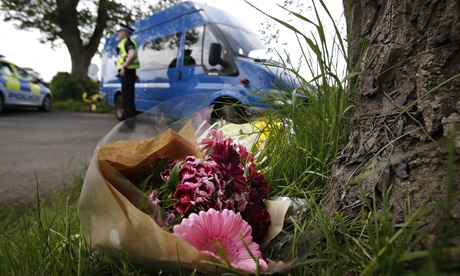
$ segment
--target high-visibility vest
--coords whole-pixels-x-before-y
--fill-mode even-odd
[[[120,70],[124,67],[123,65],[126,60],[128,56],[128,52],[126,51],[125,44],[128,39],[129,38],[123,38],[117,46],[118,50],[119,49],[118,53],[117,64],[117,69]],[[133,63],[126,67],[129,69],[133,69],[140,68],[140,64],[137,55],[135,59],[134,59]],[[130,39],[134,45],[137,54],[138,50],[137,44],[134,40]]]

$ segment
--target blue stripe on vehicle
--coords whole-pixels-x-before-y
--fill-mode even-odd
[[[22,80],[19,80],[20,83],[20,87],[21,91],[27,92],[31,92],[31,87],[30,83]]]

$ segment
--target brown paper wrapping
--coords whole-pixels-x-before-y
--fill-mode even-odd
[[[110,257],[126,257],[133,262],[149,267],[155,271],[177,271],[186,268],[211,275],[221,273],[222,269],[208,262],[218,262],[211,257],[198,251],[191,245],[171,233],[160,228],[148,214],[155,211],[149,202],[148,197],[133,184],[150,174],[149,170],[152,163],[156,158],[167,156],[173,160],[178,159],[184,160],[187,155],[202,157],[190,123],[186,124],[178,134],[169,129],[154,137],[132,141],[122,140],[101,145],[96,149],[86,174],[79,201],[79,216],[82,234],[86,241],[93,249]],[[271,214],[272,223],[264,243],[268,242],[281,231],[285,214],[289,205],[288,201],[276,202],[267,200],[267,209]],[[269,262],[269,271],[277,271],[286,268],[289,264]]]

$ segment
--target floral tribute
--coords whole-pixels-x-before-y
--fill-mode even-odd
[[[258,171],[254,161],[254,156],[243,146],[237,144],[230,138],[224,138],[222,131],[211,130],[211,137],[203,139],[200,143],[203,156],[199,158],[194,156],[187,156],[184,161],[162,159],[158,160],[153,164],[154,172],[146,181],[150,193],[149,198],[152,204],[160,207],[164,211],[160,214],[152,214],[153,219],[164,229],[173,230],[174,234],[184,239],[201,251],[221,259],[216,243],[219,242],[233,266],[237,268],[254,271],[256,265],[245,247],[245,243],[253,255],[260,258],[259,264],[262,269],[266,269],[267,265],[257,243],[267,232],[271,222],[269,213],[266,208],[264,201],[268,198],[269,192],[268,184],[263,175]]]

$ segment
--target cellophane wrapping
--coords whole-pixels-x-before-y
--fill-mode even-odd
[[[79,208],[78,213],[82,234],[86,243],[107,261],[116,261],[122,258],[152,271],[177,272],[183,269],[209,275],[219,274],[226,270],[213,264],[217,262],[214,258],[199,251],[185,241],[160,227],[149,215],[160,211],[149,202],[149,198],[138,186],[138,182],[147,176],[153,160],[166,156],[172,159],[184,160],[187,155],[200,156],[201,152],[198,143],[201,139],[208,137],[211,129],[210,118],[213,106],[206,106],[210,97],[204,93],[193,96],[181,97],[158,105],[152,109],[131,119],[135,121],[135,129],[131,132],[120,132],[123,122],[117,125],[99,141],[86,173],[78,204]],[[288,209],[292,207],[291,200],[281,200],[267,201],[266,205],[271,217],[271,225],[261,244],[261,248],[272,243],[274,238],[283,230]],[[298,260],[293,259],[288,261],[269,260],[267,273],[283,271],[293,266]]]

